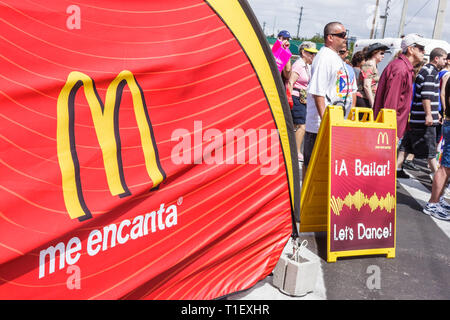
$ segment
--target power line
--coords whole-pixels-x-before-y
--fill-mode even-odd
[[[430,0],[428,0],[414,15],[404,26],[407,26],[420,12],[421,11],[432,1]]]

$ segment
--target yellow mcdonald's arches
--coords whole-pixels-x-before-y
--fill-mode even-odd
[[[81,187],[79,169],[77,165],[76,150],[70,128],[73,123],[72,117],[74,96],[78,89],[83,85],[86,98],[90,107],[93,121],[103,156],[104,165],[109,188],[112,195],[126,196],[130,194],[126,186],[121,165],[117,141],[119,133],[115,126],[114,117],[120,102],[116,101],[116,92],[120,91],[126,83],[132,93],[135,114],[139,129],[144,153],[147,172],[153,182],[153,187],[158,186],[165,178],[165,174],[161,167],[143,95],[138,84],[130,71],[122,71],[111,83],[108,88],[104,107],[96,92],[93,80],[88,76],[79,72],[73,72],[69,74],[67,81],[58,98],[58,127],[57,132],[58,158],[62,174],[64,199],[70,218],[90,217],[89,210],[84,202]],[[251,63],[264,91],[278,131],[285,161],[292,208],[295,216],[299,219],[299,205],[300,193],[298,184],[295,178],[298,174],[298,167],[293,165],[295,150],[295,140],[289,136],[290,129],[286,120],[286,115],[290,108],[283,105],[280,96],[285,95],[281,82],[273,75],[277,71],[274,60],[271,66],[267,59],[274,59],[269,47],[254,28],[260,28],[256,23],[256,19],[245,1],[233,0],[226,1],[214,0],[204,0],[212,8],[227,26],[241,46]]]
[[[389,142],[388,133],[386,132],[380,132],[378,135],[377,144],[389,144]]]
[[[125,85],[128,85],[131,92],[135,115],[140,135],[147,172],[153,183],[153,188],[159,185],[165,178],[165,173],[161,167],[152,128],[148,114],[143,93],[131,71],[126,70],[121,72],[110,84],[107,90],[104,106],[98,95],[93,80],[88,76],[79,72],[71,72],[58,97],[57,104],[57,154],[62,176],[63,196],[68,213],[72,219],[77,218],[83,220],[92,217],[90,212],[84,201],[81,186],[79,168],[74,139],[74,102],[77,91],[83,86],[85,95],[89,105],[96,133],[102,153],[107,180],[110,191],[113,196],[118,195],[122,197],[129,196],[130,192],[126,185],[122,165],[120,148],[118,147],[120,140],[117,117],[121,94]]]
[[[298,173],[298,167],[293,165],[293,158],[297,164],[297,159],[293,157],[295,148],[295,140],[289,138],[287,123],[280,96],[286,95],[281,86],[277,86],[273,73],[274,71],[268,61],[268,59],[274,59],[269,47],[266,48],[261,44],[267,40],[258,37],[255,28],[260,28],[259,25],[252,24],[250,17],[256,22],[256,19],[245,1],[233,0],[205,0],[224,22],[235,37],[248,57],[257,75],[266,96],[279,133],[280,139],[285,161],[288,178],[291,202],[295,217],[299,218],[299,201],[300,193],[298,183],[294,178]],[[263,34],[261,30],[260,35]]]

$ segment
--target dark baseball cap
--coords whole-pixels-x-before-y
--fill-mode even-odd
[[[281,37],[291,39],[291,37],[290,33],[286,30],[281,30],[283,31],[280,31],[277,37]]]
[[[385,51],[390,48],[389,47],[380,43],[374,43],[370,45],[369,46],[367,51],[367,55],[368,54],[374,51],[379,50]]]

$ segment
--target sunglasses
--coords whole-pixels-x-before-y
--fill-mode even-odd
[[[340,49],[339,54],[343,55],[341,54],[345,54],[349,51],[345,50],[341,50]]]
[[[330,34],[328,35],[336,36],[342,39],[345,39],[347,36],[347,32],[342,32],[340,33],[336,33]]]

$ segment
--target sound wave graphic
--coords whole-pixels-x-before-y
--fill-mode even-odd
[[[395,207],[395,197],[388,192],[385,197],[378,198],[376,193],[369,197],[364,194],[360,189],[353,194],[349,193],[343,200],[341,198],[332,196],[330,200],[330,204],[333,211],[335,215],[339,216],[342,211],[344,205],[351,209],[352,205],[359,211],[363,206],[367,205],[371,208],[371,212],[375,211],[378,208],[385,210],[389,213],[391,213]]]

